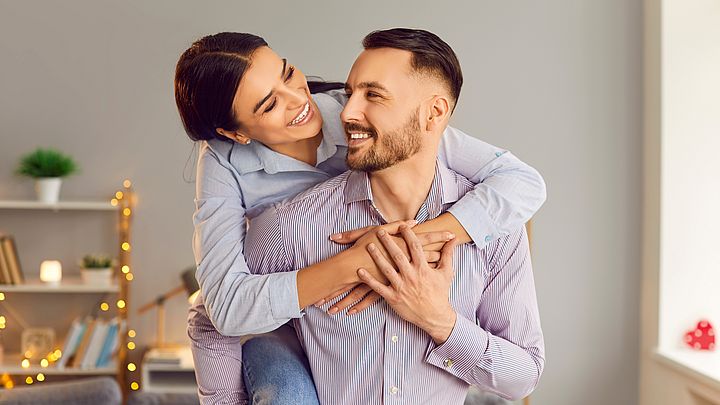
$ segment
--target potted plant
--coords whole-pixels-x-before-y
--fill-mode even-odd
[[[88,254],[83,257],[81,264],[81,276],[84,283],[91,284],[110,285],[112,282],[113,259],[103,255],[98,255]]]
[[[47,149],[39,148],[34,151],[22,157],[19,166],[17,170],[17,174],[28,176],[36,180],[35,187],[38,199],[42,202],[53,204],[58,203],[61,184],[61,178],[65,177],[77,172],[78,168],[74,160],[58,151],[53,149]]]

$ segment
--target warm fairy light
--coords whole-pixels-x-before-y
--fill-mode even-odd
[[[27,385],[28,384],[29,385],[33,383],[33,380],[31,376],[28,376],[25,381]]]
[[[140,385],[136,382],[132,382],[130,386],[132,390],[138,390],[139,386]]]
[[[0,329],[4,329],[6,328],[6,324],[5,323],[1,323],[3,324],[0,324]]]
[[[29,360],[27,359],[23,359],[21,363],[22,368],[29,368],[30,364]]]
[[[48,367],[49,363],[47,359],[41,359],[40,363],[41,367],[45,368]]]
[[[58,358],[54,353],[50,353],[47,357],[47,358],[50,362],[54,362],[58,360]]]
[[[4,383],[4,388],[6,389],[10,389],[14,388],[14,382],[11,380],[9,380]]]
[[[132,273],[128,273],[127,275],[126,273],[126,280],[128,281],[132,281],[134,277]]]
[[[5,294],[1,292],[0,293],[0,301],[6,300],[5,299]]]
[[[128,363],[127,368],[128,370],[132,372],[136,370],[136,366],[135,364],[131,362],[132,363]]]
[[[62,351],[60,349],[56,349],[53,353],[55,357],[59,359],[60,358],[62,357]]]
[[[6,320],[5,316],[0,316],[0,323],[4,324],[5,322],[6,324]]]
[[[131,215],[131,211],[130,208],[124,208],[123,211],[123,215],[125,216],[129,216]]]
[[[126,274],[129,273],[130,269],[131,268],[127,265],[123,265],[121,269],[122,273]]]
[[[100,304],[100,309],[103,311],[108,311],[109,309],[109,304],[105,302],[104,302]]]
[[[130,350],[134,350],[136,346],[134,342],[133,343],[132,341],[127,343],[127,348]]]
[[[120,200],[121,199],[123,198],[123,192],[121,191],[117,191],[115,195],[116,199]]]
[[[27,358],[31,358],[33,354],[33,352],[29,350],[28,350],[24,353],[24,357]]]
[[[130,244],[127,242],[123,242],[121,247],[122,247],[123,252],[124,251],[129,251],[130,249]]]
[[[128,332],[128,337],[133,338],[136,336],[136,331],[132,329],[131,328]]]
[[[116,304],[118,308],[122,309],[123,307],[124,309],[126,304],[124,300],[118,300]]]
[[[123,186],[126,188],[130,188],[132,184],[130,180],[128,179],[126,179],[125,181],[124,179]]]
[[[38,373],[36,377],[37,381],[40,381],[41,382],[45,380],[45,377],[43,373]]]
[[[118,204],[118,200],[114,198],[112,199],[111,200],[111,205],[113,206],[117,206]]]

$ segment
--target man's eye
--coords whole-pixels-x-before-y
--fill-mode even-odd
[[[378,94],[374,92],[367,92],[367,97],[380,97],[379,94]]]
[[[265,109],[264,113],[267,113],[273,110],[275,106],[277,101],[275,100]]]

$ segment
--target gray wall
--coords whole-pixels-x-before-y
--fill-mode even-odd
[[[507,147],[540,170],[548,182],[549,200],[536,218],[534,259],[539,300],[547,347],[547,368],[534,399],[535,404],[632,404],[637,402],[640,176],[641,7],[639,1],[617,0],[496,1],[451,2],[452,8],[438,2],[398,1],[333,2],[226,2],[130,1],[25,1],[0,4],[0,199],[33,198],[31,182],[11,175],[19,155],[37,146],[56,146],[78,158],[85,171],[65,181],[63,198],[103,198],[113,192],[125,177],[133,179],[138,195],[134,257],[137,270],[131,297],[135,308],[178,282],[177,272],[193,260],[190,245],[194,187],[182,178],[192,147],[181,129],[172,98],[172,75],[177,56],[198,36],[227,30],[255,32],[265,37],[276,50],[308,73],[342,81],[360,48],[359,41],[370,30],[393,26],[416,26],[436,32],[454,47],[463,65],[466,81],[453,124],[490,142]],[[185,308],[181,299],[168,304],[168,336],[175,341],[185,340]],[[141,343],[152,341],[154,316],[132,317]],[[46,253],[35,249],[30,232],[12,229],[25,242],[23,260],[30,263]]]

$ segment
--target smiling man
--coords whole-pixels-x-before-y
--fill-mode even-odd
[[[333,303],[306,308],[304,316],[294,321],[298,335],[307,354],[321,403],[427,403],[462,404],[470,384],[512,400],[524,397],[536,387],[544,366],[544,348],[527,241],[523,227],[481,248],[473,244],[446,244],[438,268],[430,268],[411,231],[402,231],[412,254],[408,260],[385,235],[379,235],[399,269],[397,273],[375,249],[369,248],[381,271],[372,274],[360,269],[360,278],[385,298],[364,311],[348,316],[345,310],[332,316],[326,311]],[[340,248],[325,235],[414,217],[419,223],[437,217],[473,187],[471,182],[448,169],[437,158],[439,143],[459,96],[462,79],[459,63],[452,49],[436,35],[423,30],[394,29],[370,33],[363,41],[364,49],[353,66],[345,87],[350,99],[341,114],[348,138],[348,171],[266,211],[251,222],[246,241],[247,264],[255,274],[290,271],[316,263],[336,253]]]

